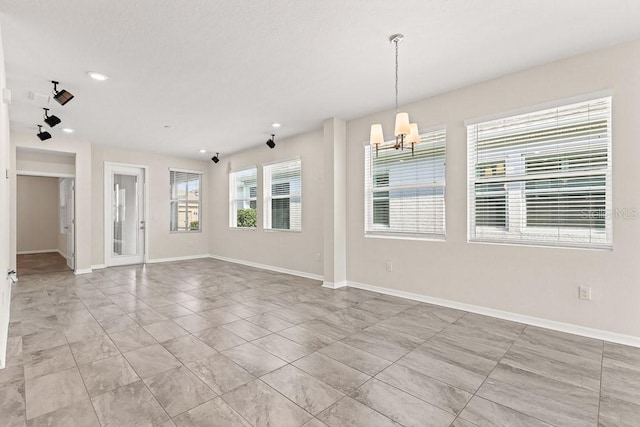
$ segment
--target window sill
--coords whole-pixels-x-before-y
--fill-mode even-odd
[[[551,249],[585,250],[590,251],[604,251],[609,252],[613,251],[613,245],[581,245],[577,244],[573,245],[562,243],[554,245],[549,242],[538,242],[516,241],[502,241],[483,239],[469,239],[467,243],[476,244],[484,244],[505,246],[528,247]]]
[[[303,231],[301,230],[282,229],[265,228],[264,231],[267,232],[276,232],[295,233],[300,233]]]
[[[168,233],[173,234],[195,234],[202,233],[202,230],[179,230],[177,231],[171,231]]]
[[[446,235],[419,235],[415,234],[411,235],[405,235],[388,233],[380,232],[374,233],[370,232],[365,234],[365,238],[383,239],[404,240],[428,241],[439,242],[446,242]]]
[[[257,227],[229,227],[230,230],[235,231],[256,231],[257,229]]]

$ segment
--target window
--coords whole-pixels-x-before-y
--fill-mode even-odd
[[[288,161],[264,166],[264,182],[265,208],[264,229],[290,230],[301,231],[301,226],[302,203],[301,201],[301,163],[300,159]]]
[[[400,150],[392,149],[383,149],[376,152],[375,147],[365,146],[365,234],[370,236],[385,235],[400,237],[436,237],[445,235],[445,146],[446,134],[445,129],[421,134],[421,142],[415,145],[414,153],[409,149]]]
[[[257,169],[255,167],[244,170],[230,173],[230,192],[230,227],[245,228],[256,228],[256,209]]]
[[[469,240],[565,246],[600,247],[612,247],[611,204],[611,97],[475,124],[468,126],[469,204]]]
[[[201,225],[200,219],[201,215],[201,202],[200,198],[201,188],[201,180],[202,174],[199,172],[193,172],[177,170],[170,170],[170,231],[201,231]]]

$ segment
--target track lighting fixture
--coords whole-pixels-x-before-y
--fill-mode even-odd
[[[54,98],[60,105],[64,105],[72,99],[74,98],[74,95],[67,91],[63,89],[59,91],[57,89],[57,85],[60,83],[56,81],[50,81],[52,82],[54,86],[53,90]]]
[[[50,139],[52,137],[50,133],[46,131],[43,132],[42,130],[42,126],[41,125],[37,125],[38,127],[38,133],[37,135],[40,140],[43,141]]]
[[[271,134],[271,138],[266,142],[266,144],[269,148],[273,149],[275,146],[276,145],[274,141],[275,137],[275,134]]]
[[[217,154],[210,159],[216,164],[220,161],[219,157],[219,153],[215,153]]]
[[[60,123],[61,123],[61,119],[54,115],[49,116],[48,113],[49,109],[47,108],[42,108],[45,112],[44,117],[44,121],[49,127],[53,127]]]

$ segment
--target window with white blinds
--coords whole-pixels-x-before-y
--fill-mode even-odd
[[[170,231],[174,232],[187,231],[201,231],[201,223],[200,219],[202,215],[200,195],[201,191],[201,173],[176,170],[170,170]]]
[[[229,191],[230,199],[230,227],[245,228],[256,228],[257,219],[256,215],[257,179],[257,169],[254,167],[247,169],[230,173],[229,178],[230,187]]]
[[[410,148],[402,150],[390,149],[377,150],[372,146],[365,147],[365,235],[379,235],[420,238],[429,237],[442,237],[445,233],[445,153],[446,131],[444,129],[422,134],[413,154]]]
[[[468,125],[469,237],[472,241],[504,242],[575,247],[598,247],[607,248],[612,246],[611,191],[611,98],[608,97],[476,124]]]
[[[302,204],[301,195],[301,159],[296,159],[275,164],[265,165],[263,169],[264,191],[265,198],[264,227],[266,229],[286,230],[301,231]]]

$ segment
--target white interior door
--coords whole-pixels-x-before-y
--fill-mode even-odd
[[[65,226],[64,226],[66,237],[66,243],[67,265],[70,269],[75,270],[75,180],[72,178],[63,178],[65,216]]]
[[[145,246],[145,227],[144,216],[145,210],[144,199],[144,168],[123,165],[105,164],[105,263],[109,266],[118,265],[139,264],[144,262]]]

